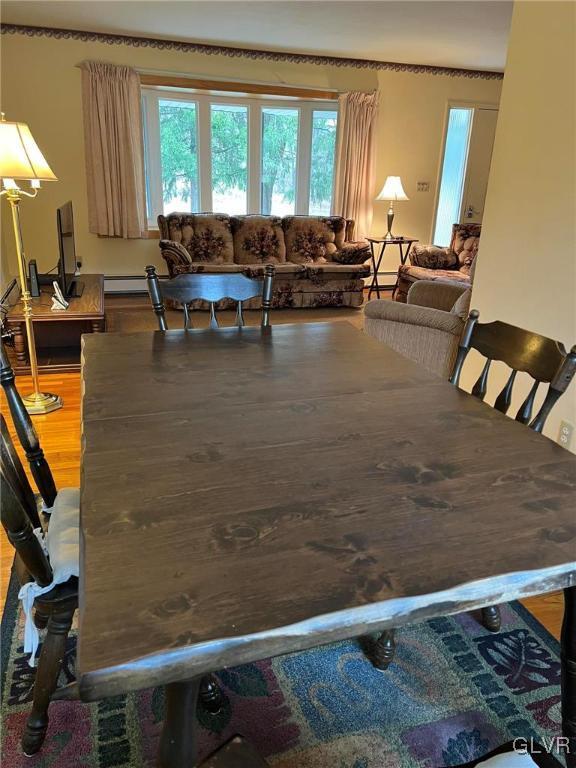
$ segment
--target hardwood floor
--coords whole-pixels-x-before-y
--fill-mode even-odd
[[[63,408],[46,416],[33,416],[34,424],[38,432],[41,444],[54,475],[57,487],[78,486],[80,481],[80,375],[76,373],[55,375],[42,375],[41,380],[42,389],[60,394],[64,402]],[[526,599],[523,603],[555,637],[559,639],[563,610],[562,593],[553,593],[545,596]],[[112,325],[121,325],[123,330],[130,330],[125,326],[133,324],[126,318],[121,321],[121,312],[127,310],[133,317],[135,330],[145,330],[151,319],[154,328],[154,319],[147,303],[137,298],[128,300],[107,297],[107,310],[111,310]],[[324,310],[320,319],[316,310],[290,310],[274,314],[274,322],[295,322],[319,320],[348,320],[361,327],[362,313],[355,310]],[[13,557],[13,549],[9,544],[2,529],[0,533],[0,607],[3,608]],[[17,384],[21,393],[26,394],[30,389],[30,377],[17,377]],[[1,406],[14,437],[11,421],[2,392]],[[255,322],[259,322],[260,312],[254,312]],[[228,324],[226,317],[222,325]]]

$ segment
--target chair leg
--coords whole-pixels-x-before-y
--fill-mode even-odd
[[[213,675],[206,675],[201,680],[199,690],[199,701],[207,712],[213,715],[217,714],[220,712],[222,705],[222,695],[216,679]]]
[[[66,611],[56,612],[51,615],[48,621],[47,632],[40,655],[34,686],[32,710],[26,724],[22,740],[22,748],[25,755],[30,756],[37,753],[41,748],[44,741],[48,725],[48,708],[51,697],[56,688],[65,652],[66,642],[72,623],[74,611],[68,608]]]
[[[49,614],[44,613],[37,609],[36,609],[34,613],[33,620],[35,625],[37,629],[42,630],[46,628],[49,618]]]
[[[492,632],[498,632],[501,627],[501,614],[498,606],[488,606],[490,607],[483,608],[481,614],[481,620],[484,627]]]
[[[395,635],[395,630],[391,629],[384,631],[376,641],[372,650],[372,662],[375,667],[380,670],[386,670],[394,658],[396,648]]]

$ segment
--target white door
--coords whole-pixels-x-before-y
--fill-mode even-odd
[[[498,112],[497,108],[490,108],[466,106],[450,106],[445,137],[442,163],[436,209],[433,241],[436,245],[447,246],[450,241],[453,224],[470,222],[481,223],[483,214]]]
[[[482,222],[486,194],[498,114],[498,110],[494,109],[477,108],[474,112],[472,124],[460,218],[461,223],[471,222],[478,223]]]

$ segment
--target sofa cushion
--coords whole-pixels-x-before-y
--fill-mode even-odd
[[[332,257],[333,261],[340,264],[349,265],[363,264],[365,262],[370,258],[370,249],[368,243],[365,241],[360,241],[356,242],[346,242]]]
[[[458,269],[459,265],[458,257],[452,250],[432,245],[415,245],[411,249],[409,255],[409,259],[412,265],[432,269]]]
[[[193,233],[189,249],[193,262],[207,262],[218,264],[233,263],[234,259],[233,243],[230,218],[227,214],[193,214]]]
[[[270,263],[279,264],[286,261],[286,251],[282,226],[282,219],[275,216],[248,215],[231,217],[234,251],[234,261],[239,264]]]
[[[189,250],[194,232],[193,221],[193,214],[175,212],[164,216],[162,215],[158,216],[158,224],[161,238],[179,243],[185,248]]]
[[[190,273],[191,274],[203,273],[210,274],[219,274],[242,273],[246,269],[241,265],[227,263],[221,264],[210,262],[191,262],[187,264],[179,264],[174,266],[172,272],[173,275]]]
[[[335,253],[343,247],[345,235],[346,219],[338,217],[288,216],[283,219],[282,223],[285,235],[286,253],[286,260],[296,263],[324,262],[330,260]]]
[[[450,248],[458,256],[459,269],[466,274],[469,274],[471,266],[477,254],[478,250],[481,228],[481,224],[454,224]]]
[[[459,282],[466,284],[470,284],[470,279],[468,275],[459,270],[426,269],[426,268],[404,264],[399,269],[399,274],[410,278],[414,280],[445,280]]]
[[[328,262],[324,263],[316,263],[305,266],[308,274],[320,275],[329,274],[342,277],[346,275],[352,274],[356,277],[361,277],[368,276],[370,272],[370,265],[358,264],[341,264],[334,262]]]
[[[305,276],[306,272],[306,269],[304,265],[296,264],[286,262],[275,265],[275,272],[276,276],[285,275],[298,275]],[[248,264],[246,265],[239,265],[244,273],[245,274],[251,277],[260,277],[264,275],[265,271],[265,264]]]

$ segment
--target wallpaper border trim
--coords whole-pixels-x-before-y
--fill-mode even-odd
[[[84,31],[78,30],[11,24],[0,24],[0,34],[17,34],[32,37],[48,37],[58,39],[71,39],[86,42],[100,42],[112,45],[127,45],[135,47],[150,47],[162,50],[174,50],[184,52],[226,56],[234,58],[243,57],[253,59],[318,65],[323,66],[350,67],[358,69],[384,70],[422,74],[428,74],[490,80],[501,80],[505,75],[501,72],[388,62],[372,60],[253,49],[202,43],[194,43],[167,39]]]

